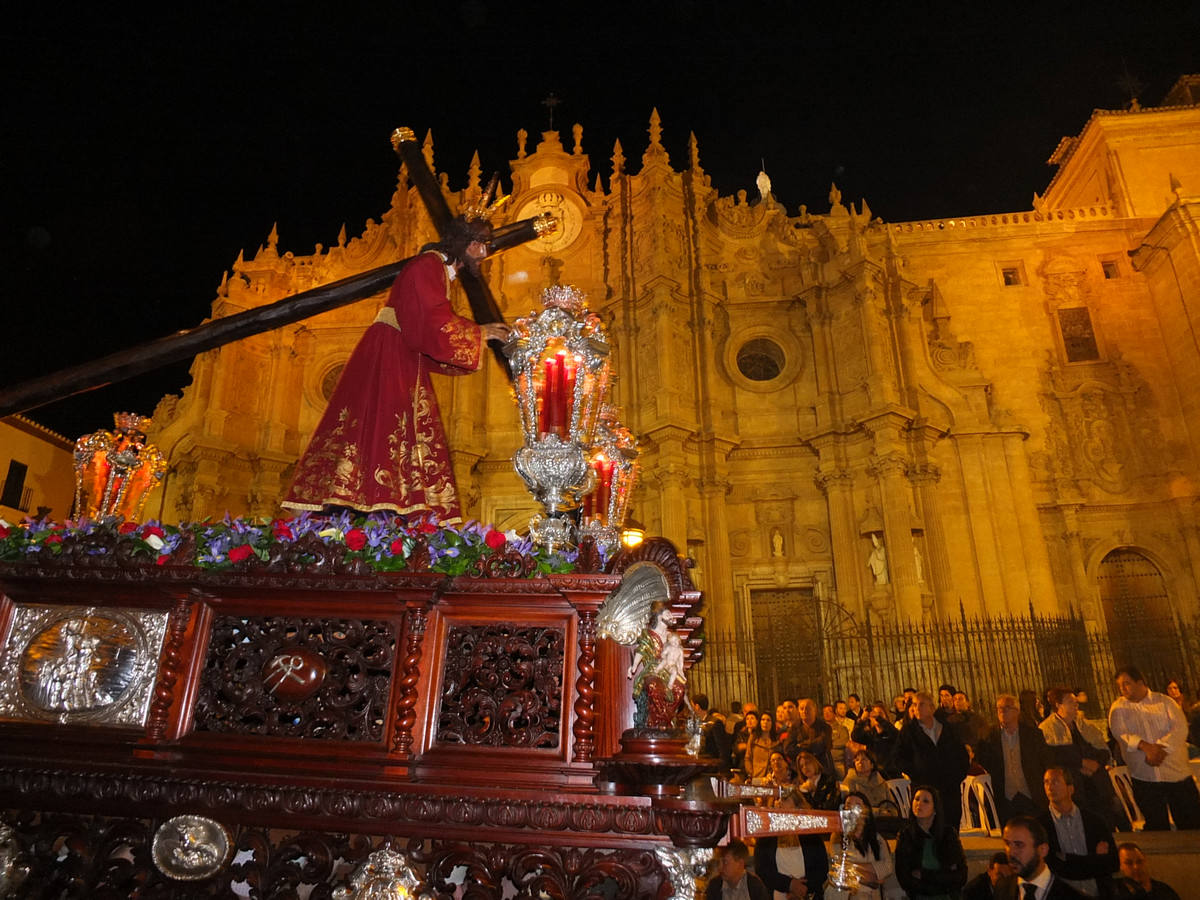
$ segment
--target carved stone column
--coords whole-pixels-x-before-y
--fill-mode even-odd
[[[1087,575],[1085,558],[1079,526],[1076,506],[1065,506],[1061,508],[1065,529],[1063,537],[1068,557],[1071,577],[1077,605],[1084,618],[1097,625],[1104,625],[1103,614]]]
[[[835,579],[840,602],[851,607],[859,616],[865,611],[853,506],[851,492],[853,476],[843,468],[831,467],[828,471],[819,471],[814,480],[818,488],[825,494],[828,506]]]
[[[1050,613],[1061,611],[1063,605],[1059,600],[1051,569],[1045,536],[1033,492],[1024,442],[1028,435],[1023,432],[1009,432],[1003,436],[1009,481],[1014,503],[1015,518],[1022,544],[1024,568],[1027,574],[1031,600],[1040,611]]]
[[[923,463],[909,470],[909,478],[916,486],[920,501],[927,559],[927,580],[934,593],[937,612],[944,614],[957,611],[957,603],[946,540],[942,508],[937,485],[941,476],[940,470],[934,463]]]
[[[882,501],[882,512],[889,573],[899,614],[914,619],[921,619],[923,611],[920,589],[917,581],[912,526],[911,493],[907,477],[908,461],[898,451],[881,456],[873,455],[866,471],[878,479]]]
[[[704,507],[706,538],[709,542],[706,563],[708,569],[705,590],[707,600],[705,608],[708,626],[714,633],[724,630],[732,630],[735,626],[734,602],[732,593],[733,577],[730,562],[729,531],[725,505],[725,500],[729,487],[728,482],[723,480],[705,480],[700,489]]]
[[[966,504],[966,515],[971,524],[970,537],[973,544],[975,575],[980,592],[978,613],[983,614],[1006,611],[1006,594],[991,505],[989,480],[983,457],[983,436],[979,433],[957,433],[953,440],[958,451]]]

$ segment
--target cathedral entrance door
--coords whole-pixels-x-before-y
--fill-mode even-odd
[[[1154,562],[1133,548],[1119,548],[1106,555],[1100,564],[1097,578],[1115,666],[1133,665],[1141,669],[1152,689],[1164,691],[1167,679],[1185,677],[1177,622],[1172,610],[1163,575]]]
[[[752,590],[750,596],[757,695],[755,699],[763,709],[774,711],[775,706],[785,698],[812,697],[820,702],[822,698],[822,667],[824,638],[818,604],[811,590],[787,589],[783,590]]]

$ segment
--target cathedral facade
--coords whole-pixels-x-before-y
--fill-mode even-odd
[[[710,627],[750,635],[815,599],[847,616],[896,621],[964,611],[989,616],[1026,610],[1075,611],[1099,629],[1116,627],[1140,609],[1191,620],[1200,610],[1200,79],[1192,75],[1155,108],[1097,112],[1053,152],[1057,173],[1029,212],[888,223],[831,189],[827,211],[789,214],[764,185],[761,197],[723,196],[710,184],[694,136],[685,161],[669,159],[655,112],[640,160],[628,160],[617,143],[607,177],[596,177],[578,125],[568,145],[552,130],[533,146],[521,131],[511,169],[511,220],[552,210],[564,228],[485,263],[484,272],[508,321],[536,310],[544,286],[574,283],[604,320],[615,349],[615,400],[641,445],[642,474],[632,512],[649,533],[663,535],[693,559]],[[382,303],[383,295],[197,356],[188,389],[159,403],[154,439],[171,460],[161,511],[167,521],[236,514],[275,516],[290,474],[352,349]],[[489,360],[485,374],[436,382],[465,512],[503,528],[523,528],[537,508],[510,464],[521,438],[507,377]],[[424,209],[403,173],[383,218],[307,256],[281,251],[275,233],[252,259],[238,258],[212,306],[214,319],[409,256],[434,235]],[[442,184],[452,209],[479,195],[481,175],[476,159],[461,191]]]

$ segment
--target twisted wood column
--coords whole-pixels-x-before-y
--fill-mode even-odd
[[[586,610],[579,613],[578,635],[579,643],[578,675],[575,686],[576,696],[574,707],[576,718],[573,728],[574,741],[573,762],[592,762],[595,747],[594,730],[594,694],[596,611]]]
[[[168,615],[167,627],[152,702],[147,716],[146,736],[149,740],[157,742],[165,738],[169,713],[174,699],[174,688],[179,677],[182,660],[181,652],[195,600],[187,598],[180,598]]]
[[[412,607],[408,612],[400,690],[396,710],[396,729],[393,741],[393,750],[405,755],[410,754],[413,741],[412,730],[416,720],[415,706],[418,696],[417,686],[420,676],[420,663],[422,656],[422,644],[427,620],[426,611],[419,607]]]

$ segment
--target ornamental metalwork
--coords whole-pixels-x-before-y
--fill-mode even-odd
[[[220,616],[214,622],[195,708],[195,728],[203,731],[345,741],[377,741],[383,738],[396,646],[395,623],[375,620]]]
[[[139,727],[145,724],[169,613],[121,608],[70,607],[32,604],[14,607],[13,622],[0,662],[0,717],[120,727]]]
[[[664,900],[692,900],[699,895],[698,883],[705,875],[714,851],[709,848],[693,848],[659,847],[656,852],[659,861],[665,870],[673,890]]]
[[[763,834],[798,833],[821,833],[831,830],[831,813],[822,814],[799,811],[789,811],[774,809],[748,808],[743,810],[745,825],[745,834],[750,837]]]
[[[542,292],[543,312],[516,320],[510,341],[504,348],[514,374],[517,405],[524,443],[514,456],[514,467],[547,514],[530,522],[534,540],[551,547],[571,542],[570,526],[562,522],[565,512],[578,506],[580,494],[590,486],[591,471],[586,460],[610,381],[609,345],[600,319],[586,309],[583,294],[572,286],[554,285]]]
[[[565,665],[565,627],[539,627],[495,624],[451,626],[447,639],[436,739],[438,743],[531,748],[557,748],[560,744]]]
[[[358,867],[350,878],[348,884],[333,891],[332,896],[335,900],[410,900],[417,897],[420,884],[405,855],[389,847],[384,847],[369,854],[366,861]],[[428,898],[429,894],[421,894],[421,898]]]
[[[225,867],[233,853],[233,842],[227,829],[216,820],[196,815],[180,815],[167,820],[156,830],[152,844],[152,855],[156,868],[169,878],[179,881],[196,881],[211,877]]]
[[[127,412],[114,413],[114,431],[102,430],[80,437],[76,442],[73,455],[76,478],[75,509],[92,520],[112,516],[134,521],[139,520],[150,490],[161,482],[167,469],[167,460],[157,446],[146,442],[146,433],[152,424],[151,419]]]

